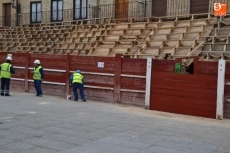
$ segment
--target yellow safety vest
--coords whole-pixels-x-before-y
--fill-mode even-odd
[[[35,80],[41,80],[41,76],[40,69],[43,67],[39,66],[35,69],[34,67],[34,71],[33,78]]]
[[[1,65],[1,77],[4,78],[11,78],[11,74],[10,69],[12,65],[9,63],[4,63],[2,64]]]
[[[82,81],[83,77],[80,73],[74,73],[73,75],[73,79],[72,83],[81,83],[82,85]]]

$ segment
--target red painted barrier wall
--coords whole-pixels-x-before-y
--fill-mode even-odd
[[[146,78],[146,66],[147,60],[145,59],[136,59],[122,58],[121,63],[122,66],[121,71],[121,102],[125,104],[140,106],[144,107],[145,102],[145,98]],[[132,92],[126,90],[128,90],[134,91]],[[130,77],[130,75],[132,76],[134,77]]]
[[[216,63],[206,62],[199,62],[198,58],[194,57],[194,75],[184,74],[175,74],[174,69],[175,63],[181,63],[183,59],[169,60],[157,60],[153,61],[151,88],[151,96],[150,109],[155,110],[175,113],[189,115],[199,116],[206,117],[215,118],[216,114],[216,98],[217,94],[216,90],[217,86],[217,70]]]
[[[102,101],[107,102],[116,102],[126,104],[130,104],[140,106],[144,106],[145,84],[146,63],[146,59],[123,59],[120,54],[115,57],[73,56],[69,55],[61,55],[41,54],[19,53],[10,53],[13,57],[12,65],[14,66],[16,73],[12,78],[11,90],[16,91],[24,91],[34,93],[35,91],[33,85],[32,73],[31,72],[34,65],[34,60],[39,59],[44,70],[45,76],[42,86],[44,94],[59,96],[64,97],[68,94],[72,94],[71,88],[69,85],[69,78],[71,75],[71,73],[79,69],[83,72],[85,83],[85,94],[87,99]],[[0,63],[3,63],[5,61],[7,54],[6,52],[0,52]],[[104,67],[98,67],[98,62],[104,63]]]
[[[224,117],[226,118],[230,118],[230,102],[226,100],[229,99],[230,99],[230,85],[226,85],[225,87],[225,91],[224,96],[225,94],[224,109]],[[230,83],[230,62],[226,62],[226,66],[225,79],[226,81],[224,82],[228,83],[226,82]]]

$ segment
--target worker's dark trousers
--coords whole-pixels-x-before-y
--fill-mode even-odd
[[[73,89],[72,87],[75,99],[75,101],[78,101],[78,98],[77,89],[81,90],[80,91],[81,99],[84,100],[85,100],[85,98],[83,84],[79,83],[75,83],[72,85]]]
[[[4,95],[9,95],[10,80],[10,79],[11,78],[1,78],[1,93],[2,97]]]
[[[41,80],[34,80],[34,85],[37,95],[38,96],[44,94],[42,93],[41,84]]]

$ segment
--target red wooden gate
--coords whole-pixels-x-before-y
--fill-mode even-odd
[[[171,60],[171,62],[164,63],[158,63],[163,70],[158,70],[156,63],[153,67],[151,82],[151,90],[150,109],[153,110],[168,112],[187,115],[199,116],[201,117],[216,118],[216,110],[217,88],[217,75],[205,75],[199,74],[199,62],[197,61],[194,62],[195,70],[194,68],[195,74],[175,74],[172,69],[174,64]]]

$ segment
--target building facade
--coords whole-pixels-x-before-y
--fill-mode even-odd
[[[16,10],[13,8],[12,7],[11,2],[10,4],[10,0],[0,0],[0,26],[10,26],[15,23],[16,15]]]
[[[110,17],[119,19],[124,18],[141,18],[153,16],[170,16],[191,14],[208,13],[213,13],[213,2],[223,2],[228,3],[230,9],[230,0],[15,0],[14,5],[19,4],[21,8],[17,10],[11,7],[11,0],[0,0],[0,20],[0,26],[12,26],[25,24],[44,23],[57,22],[77,20],[97,18],[101,18]]]

